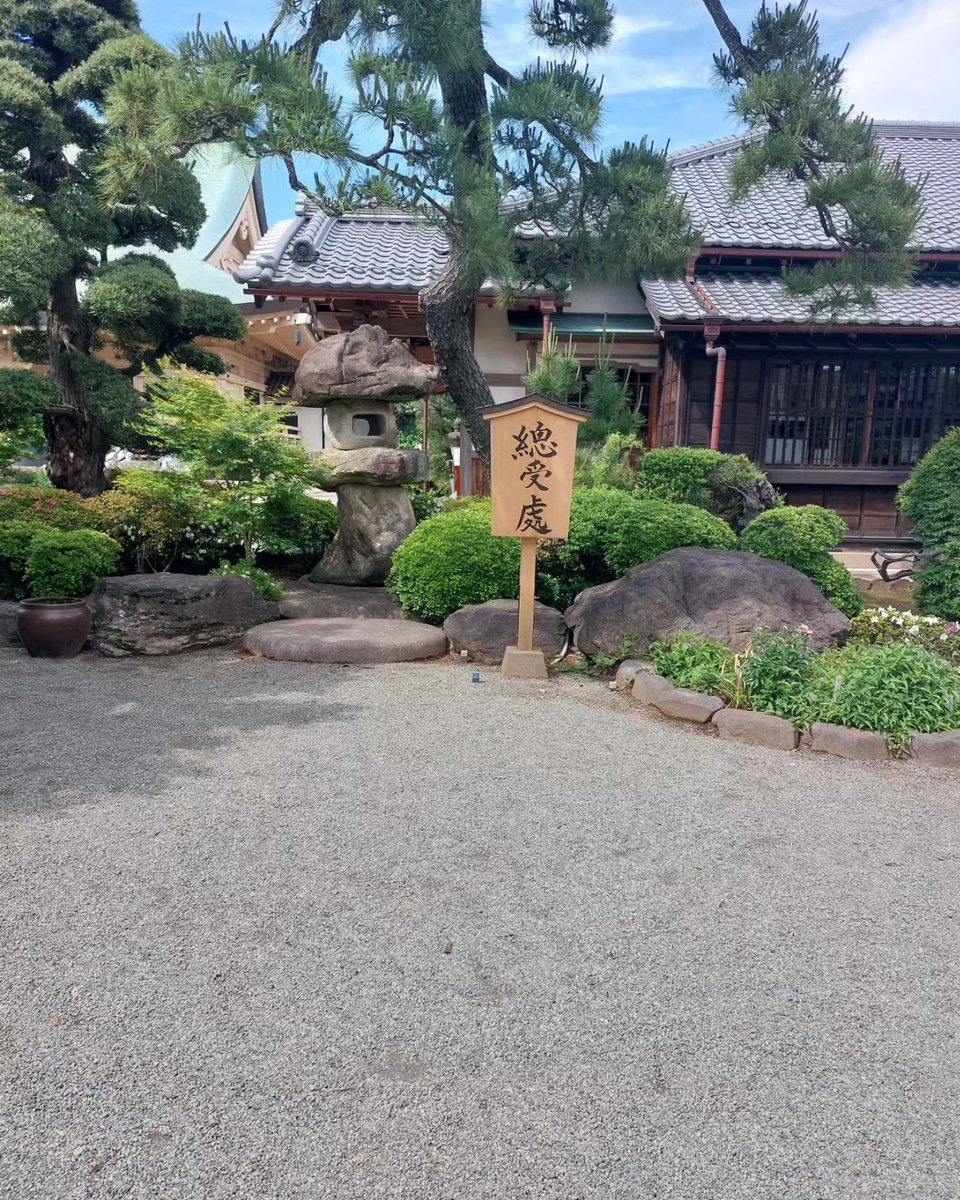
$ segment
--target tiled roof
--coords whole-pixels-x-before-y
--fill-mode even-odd
[[[684,150],[672,156],[672,188],[686,198],[687,208],[705,246],[772,248],[823,249],[836,246],[824,234],[814,213],[803,206],[803,184],[790,178],[768,178],[751,190],[747,198],[735,204],[730,198],[728,181],[730,166],[746,138],[738,136]],[[925,210],[918,227],[915,249],[933,252],[960,251],[960,125],[956,124],[875,123],[874,130],[883,155],[893,158],[899,157],[909,178],[927,177],[924,193]]]
[[[366,291],[416,293],[440,273],[449,252],[446,237],[441,227],[425,220],[392,211],[374,211],[331,217],[306,204],[298,204],[297,216],[272,228],[234,274],[238,281],[251,288],[266,287],[281,281],[285,289],[302,287],[313,292]]]
[[[694,287],[681,279],[646,279],[641,284],[649,308],[659,322],[701,322],[711,320],[724,324],[778,324],[860,326],[919,326],[943,328],[960,328],[960,281],[937,279],[921,280],[901,289],[881,288],[877,290],[877,306],[874,310],[859,308],[846,311],[837,322],[827,317],[811,317],[808,301],[787,295],[780,276],[773,274],[746,274],[727,272],[703,272],[696,275]]]

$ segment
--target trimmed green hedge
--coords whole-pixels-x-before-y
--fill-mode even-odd
[[[832,557],[829,551],[840,543],[848,527],[836,512],[814,505],[776,508],[760,514],[746,528],[740,536],[740,549],[763,557],[784,562],[805,574],[818,586],[828,600],[849,617],[855,616],[863,606],[855,581],[847,568]]]
[[[960,427],[946,434],[921,460],[899,492],[898,503],[903,515],[914,522],[923,550],[923,559],[914,576],[917,582],[916,603],[921,612],[936,615],[948,620],[960,620]]]
[[[25,581],[31,598],[63,602],[79,600],[89,595],[98,579],[115,574],[122,550],[118,543],[105,534],[90,529],[64,530],[40,528],[32,539],[25,569]]]
[[[517,539],[494,537],[491,533],[490,503],[475,502],[434,516],[419,524],[395,552],[387,586],[391,594],[407,614],[438,624],[460,608],[498,598],[517,598],[519,583],[519,543]]]

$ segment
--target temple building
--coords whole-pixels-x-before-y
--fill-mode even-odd
[[[672,186],[683,196],[703,241],[685,276],[627,281],[577,280],[564,295],[527,297],[504,309],[496,305],[493,284],[477,295],[473,348],[498,403],[523,394],[522,377],[548,329],[572,341],[585,364],[595,357],[600,337],[613,335],[613,360],[629,381],[649,445],[709,446],[750,456],[794,504],[817,502],[836,509],[849,524],[851,542],[890,543],[910,536],[898,519],[894,493],[921,455],[960,420],[960,125],[893,122],[874,126],[882,153],[901,160],[909,176],[925,178],[925,210],[914,241],[919,273],[903,290],[881,289],[876,308],[847,311],[838,321],[812,318],[808,304],[784,293],[782,269],[832,257],[837,253],[804,203],[801,183],[785,177],[766,180],[737,204],[730,199],[728,171],[745,138],[733,137],[674,154]],[[263,310],[281,300],[310,312],[316,336],[370,322],[407,341],[420,358],[432,360],[417,296],[443,264],[448,248],[442,228],[409,214],[375,210],[329,217],[301,200],[295,216],[271,228],[249,253],[234,275]],[[517,238],[537,236],[535,229],[520,225]],[[309,446],[316,444],[312,430],[300,430]]]

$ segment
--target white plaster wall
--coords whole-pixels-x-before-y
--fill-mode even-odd
[[[525,394],[526,390],[522,385],[514,387],[497,385],[489,388],[494,401],[497,404],[505,403],[519,398]]]
[[[573,313],[642,314],[648,312],[644,300],[634,281],[625,280],[608,282],[592,282],[580,281],[573,284],[566,298],[569,302],[563,311]]]
[[[525,343],[518,342],[509,328],[506,310],[493,306],[480,305],[475,311],[474,350],[478,363],[486,374],[524,374],[527,370]]]
[[[323,409],[312,407],[296,407],[294,411],[297,415],[301,443],[308,452],[320,452],[324,447],[323,434]]]

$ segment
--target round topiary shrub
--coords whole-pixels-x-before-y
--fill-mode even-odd
[[[914,522],[923,550],[923,559],[915,575],[918,586],[915,599],[920,611],[952,620],[960,619],[960,427],[946,434],[921,460],[899,492],[898,504],[905,517]]]
[[[97,580],[115,573],[120,559],[121,549],[118,543],[105,534],[90,529],[72,530],[42,529],[36,533],[31,543],[25,571],[25,579],[31,598],[63,602],[72,602],[88,596]]]
[[[450,614],[465,606],[502,598],[517,598],[519,582],[519,543],[517,539],[494,537],[491,533],[490,503],[475,503],[438,514],[417,526],[395,552],[387,585],[390,592],[406,613],[436,624],[442,623]]]
[[[862,601],[855,582],[848,569],[832,557],[829,551],[840,543],[848,527],[836,512],[814,505],[776,508],[760,514],[744,530],[740,537],[740,549],[762,557],[782,561],[807,575],[820,589],[828,600],[847,616],[854,616],[862,609]]]
[[[645,497],[695,505],[726,519],[737,529],[741,528],[758,514],[777,505],[780,501],[775,490],[765,475],[744,455],[732,455],[709,449],[685,447],[669,447],[648,451],[640,462],[636,478],[637,494]]]
[[[545,603],[563,610],[572,603],[577,594],[586,588],[614,579],[616,575],[608,560],[609,532],[614,519],[633,509],[638,502],[628,493],[613,487],[584,487],[573,489],[568,539],[561,541],[541,541],[538,557],[538,597]]]
[[[649,499],[640,499],[613,517],[608,528],[606,559],[615,577],[622,576],[639,564],[650,561],[672,549],[689,546],[732,550],[736,545],[736,536],[726,522],[703,509],[687,504],[678,504]]]

